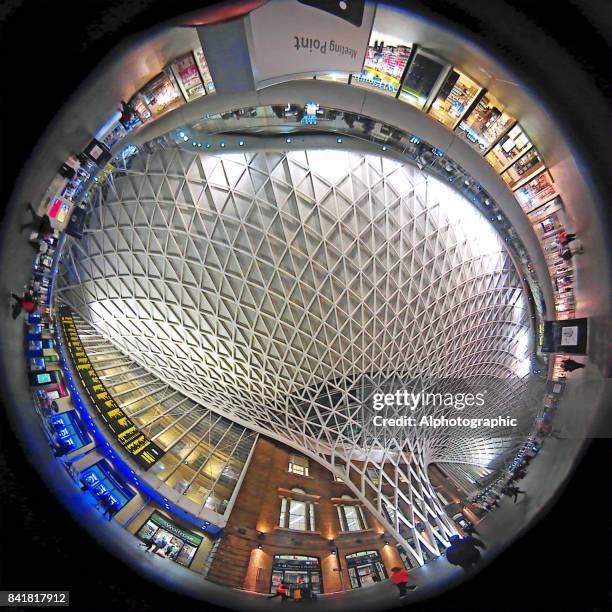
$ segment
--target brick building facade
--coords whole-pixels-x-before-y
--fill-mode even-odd
[[[291,472],[289,466],[294,452],[282,444],[260,437],[222,537],[211,564],[207,579],[226,585],[263,593],[271,593],[274,578],[277,582],[283,574],[289,582],[298,572],[283,573],[282,567],[301,563],[289,557],[309,557],[308,563],[319,573],[320,591],[328,593],[347,590],[390,575],[392,567],[403,565],[394,542],[374,517],[352,496],[349,488],[318,463],[309,460],[306,470],[298,465],[296,469],[307,474]],[[289,508],[295,506],[304,511],[305,517],[289,515]],[[297,522],[306,529],[289,528]]]

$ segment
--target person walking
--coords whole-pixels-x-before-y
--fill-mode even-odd
[[[567,248],[561,252],[561,258],[566,261],[567,261],[571,260],[574,255],[579,254],[583,254],[584,250],[581,246],[572,251],[571,249]]]
[[[287,600],[288,596],[287,590],[288,592],[287,586],[286,584],[281,582],[277,586],[275,592],[275,594],[270,596],[269,599],[272,599],[280,596],[281,597],[283,602]]]
[[[406,569],[398,567],[391,568],[392,573],[391,578],[392,583],[398,587],[400,598],[406,597],[408,588],[412,590],[416,588],[414,585],[410,587],[408,585],[409,575]]]
[[[479,533],[474,525],[470,524],[469,524],[462,530],[468,535],[479,534]]]
[[[566,246],[576,238],[576,234],[574,233],[566,233],[565,231],[561,231],[558,236],[559,242],[562,246]]]
[[[450,546],[446,549],[446,555],[448,562],[454,565],[459,566],[467,572],[471,570],[481,559],[481,554],[477,547],[480,543],[484,548],[484,544],[479,540],[469,537],[462,539],[457,535],[453,535],[449,539]]]
[[[107,521],[111,521],[112,519],[117,513],[119,509],[117,504],[114,502],[109,500],[106,504],[105,509],[103,513],[103,516],[107,516]]]
[[[36,305],[33,296],[29,293],[25,293],[22,298],[11,292],[11,296],[15,301],[12,307],[12,319],[14,320],[18,318],[19,314],[23,311],[30,313],[34,312]]]
[[[584,363],[578,362],[572,359],[568,358],[561,363],[561,367],[563,371],[567,372],[571,372],[577,369],[585,368],[586,366]]]
[[[515,505],[517,502],[518,496],[519,494],[526,495],[526,491],[521,490],[517,487],[512,487],[511,495],[512,495],[514,503]]]
[[[163,548],[167,545],[168,541],[164,536],[159,536],[156,538],[154,538],[152,544],[151,549],[148,551],[154,554],[161,548]]]

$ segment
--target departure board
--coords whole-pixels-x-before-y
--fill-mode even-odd
[[[59,311],[61,324],[67,348],[79,378],[84,387],[91,402],[102,419],[107,429],[125,450],[141,467],[148,468],[155,464],[165,452],[142,433],[111,396],[105,386],[100,380],[93,365],[89,359],[79,336],[72,313],[68,307],[62,306]]]

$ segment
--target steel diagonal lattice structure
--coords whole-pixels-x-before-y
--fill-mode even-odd
[[[458,385],[485,386],[496,400],[470,416],[527,415],[529,317],[519,277],[502,243],[486,220],[454,191],[411,166],[377,156],[344,151],[251,152],[213,156],[175,149],[134,156],[129,167],[113,174],[92,208],[85,239],[67,243],[59,274],[58,296],[137,363],[207,408],[310,455],[341,477],[418,564],[441,552],[455,528],[443,510],[426,473],[430,462],[453,462],[487,467],[513,449],[525,431],[520,428],[496,429],[494,433],[446,428],[374,427],[372,395],[398,389],[456,390]],[[404,406],[384,410],[387,417],[407,413]],[[449,415],[450,408],[437,407],[426,414]]]

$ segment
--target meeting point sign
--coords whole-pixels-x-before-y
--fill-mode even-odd
[[[290,75],[329,72],[357,73],[361,71],[371,32],[375,10],[372,4],[350,0],[338,3],[290,0],[272,0],[250,13],[246,21],[247,37],[254,77],[258,86],[267,85],[285,80]]]

